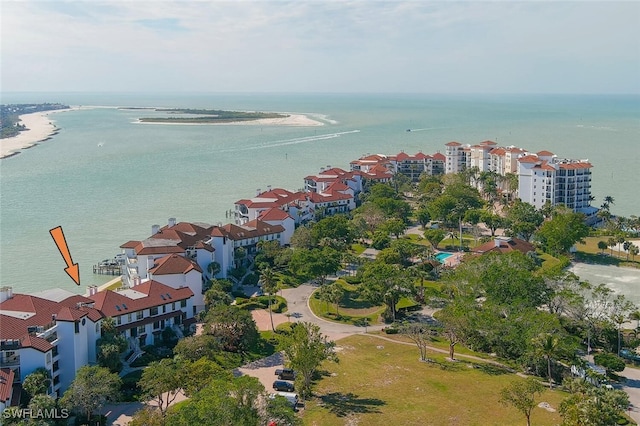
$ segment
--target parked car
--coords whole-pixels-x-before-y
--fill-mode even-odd
[[[277,391],[292,392],[295,390],[294,384],[290,382],[282,380],[277,380],[273,382],[273,389]]]
[[[295,376],[296,374],[294,370],[290,368],[284,368],[282,369],[276,369],[275,373],[278,377],[278,379],[283,380],[295,380]]]

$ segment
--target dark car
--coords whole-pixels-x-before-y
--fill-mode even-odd
[[[294,385],[293,383],[281,380],[275,380],[273,384],[273,389],[277,391],[292,392],[296,389],[294,389]]]
[[[277,375],[279,380],[295,380],[295,372],[293,369],[287,368],[283,368],[285,369],[278,369],[275,371],[275,375]]]

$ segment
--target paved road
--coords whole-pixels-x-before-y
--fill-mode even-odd
[[[640,369],[626,367],[619,375],[626,377],[627,379],[621,388],[628,394],[631,405],[631,409],[628,413],[633,420],[640,425]]]
[[[308,322],[316,324],[320,327],[323,334],[327,336],[330,340],[337,340],[355,334],[361,334],[365,333],[365,327],[356,326],[333,322],[315,316],[311,311],[308,305],[308,300],[312,293],[318,286],[310,284],[303,284],[298,287],[282,290],[282,296],[287,300],[288,306],[288,311],[291,315],[291,321]],[[373,325],[366,327],[366,331],[380,330],[385,326],[381,325]]]

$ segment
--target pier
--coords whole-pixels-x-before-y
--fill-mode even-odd
[[[123,271],[124,261],[121,257],[117,256],[112,259],[106,259],[93,266],[93,274],[110,275],[121,275]]]

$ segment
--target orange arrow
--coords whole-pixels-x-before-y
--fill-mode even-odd
[[[57,226],[59,227],[54,228],[49,231],[67,266],[64,270],[78,286],[80,285],[79,268],[77,263],[74,264],[71,257],[63,231],[61,226]]]

